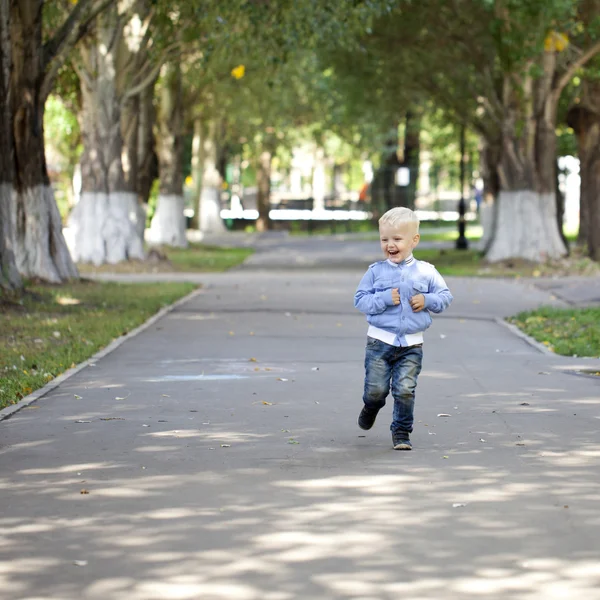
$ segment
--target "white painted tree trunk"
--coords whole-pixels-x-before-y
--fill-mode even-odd
[[[514,258],[520,258],[536,262],[559,258],[567,254],[567,250],[561,238],[557,227],[556,214],[556,198],[554,193],[539,193],[528,190],[519,191],[501,191],[498,198],[496,234],[486,255],[487,261],[494,262]]]
[[[150,244],[159,245],[166,245],[180,247],[187,247],[187,241],[185,229],[184,202],[184,196],[160,194],[158,198],[158,203],[146,239]]]
[[[106,263],[114,264],[127,259],[144,259],[144,250],[140,230],[143,229],[145,217],[143,210],[137,202],[137,194],[130,192],[113,192],[109,194],[101,192],[83,192],[80,201],[73,210],[69,218],[69,224],[73,242],[72,252],[74,261],[92,263],[97,266]]]
[[[19,290],[22,286],[22,282],[16,264],[14,246],[13,226],[14,220],[11,213],[14,208],[14,196],[15,192],[12,184],[6,183],[0,184],[0,287],[7,290]]]
[[[482,202],[480,206],[480,211],[479,215],[480,221],[483,231],[482,237],[480,241],[481,248],[486,248],[490,242],[492,237],[494,225],[494,207],[492,203]]]
[[[218,152],[216,136],[216,125],[214,121],[209,123],[202,144],[202,188],[199,200],[199,227],[202,232],[213,233],[219,233],[227,231],[220,216],[221,206],[220,197],[221,181],[221,177],[217,168],[217,162]]]
[[[199,203],[200,207],[200,212],[199,227],[202,232],[213,233],[223,232],[226,230],[220,215],[221,206],[220,201],[220,189],[210,184],[204,183],[201,190]]]
[[[62,230],[62,223],[51,186],[47,185],[41,185],[26,189],[21,192],[19,197],[13,196],[13,202],[17,203],[10,209],[13,220],[13,231],[17,231],[15,250],[16,263],[19,271],[24,277],[38,278],[53,283],[60,283],[68,279],[78,277],[78,272],[71,258]],[[26,222],[19,224],[19,202],[22,206]]]

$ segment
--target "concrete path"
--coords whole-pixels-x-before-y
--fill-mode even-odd
[[[426,336],[425,362],[418,389],[413,453],[393,452],[389,431],[391,405],[383,409],[372,432],[362,432],[355,424],[361,405],[365,319],[352,308],[352,295],[362,271],[269,270],[251,269],[196,277],[205,284],[201,293],[33,405],[0,424],[0,599],[77,600],[248,600],[347,599],[351,600],[600,599],[600,460],[600,380],[575,374],[579,369],[600,368],[600,361],[557,357],[541,352],[494,319],[545,303],[565,304],[544,290],[510,281],[448,279],[456,300],[448,312],[436,320]]]

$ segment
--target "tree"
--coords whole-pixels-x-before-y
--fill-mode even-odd
[[[63,2],[60,6],[40,0],[10,0],[10,28],[12,63],[10,87],[12,132],[14,142],[14,178],[15,200],[11,208],[15,238],[15,251],[17,266],[21,274],[57,283],[78,275],[62,234],[62,224],[48,176],[44,150],[43,121],[45,102],[53,86],[58,71],[73,47],[84,35],[90,22],[114,0],[81,0],[67,13],[63,13]],[[55,18],[56,25],[48,32],[47,39],[43,41],[44,10]]]
[[[164,65],[162,74],[159,99],[159,114],[156,139],[158,148],[160,187],[157,207],[152,220],[149,235],[152,243],[183,247],[187,245],[185,230],[183,186],[183,95],[181,69],[178,63],[171,62]]]
[[[10,85],[10,73],[11,53],[9,23],[9,0],[0,0],[0,289],[7,291],[19,291],[22,287],[22,282],[16,266],[14,251],[13,224],[14,213],[12,213],[14,187],[14,164],[12,160],[13,150]]]
[[[486,138],[487,156],[494,161],[488,165],[498,183],[497,226],[486,256],[491,261],[517,257],[538,261],[562,255],[567,251],[557,227],[555,181],[557,104],[561,93],[576,71],[600,51],[597,35],[577,15],[576,8],[581,2],[526,0],[460,0],[450,3],[433,0],[424,0],[417,5],[404,3],[396,9],[393,16],[374,27],[374,46],[381,56],[386,53],[392,56],[388,72],[404,74],[404,82],[422,89],[463,123],[469,125]],[[586,39],[579,33],[582,29],[590,34]],[[582,43],[568,45],[569,38]],[[556,23],[560,23],[561,31],[555,31]]]
[[[144,258],[143,238],[145,226],[145,214],[138,200],[139,165],[140,95],[153,86],[161,66],[168,57],[168,48],[157,43],[158,32],[152,29],[153,20],[162,14],[153,10],[148,0],[137,0],[124,12],[114,5],[97,17],[89,34],[78,49],[78,57],[73,61],[81,82],[82,106],[80,118],[84,150],[81,161],[82,179],[82,192],[80,200],[70,216],[70,224],[75,233],[74,258],[78,261],[100,264],[105,262],[114,263],[133,258],[140,259]],[[158,45],[156,52],[150,50]]]

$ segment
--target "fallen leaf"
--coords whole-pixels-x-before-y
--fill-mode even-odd
[[[75,399],[82,399],[82,397],[76,394],[74,394]]]
[[[163,394],[162,393],[162,397],[166,397],[169,398],[170,396],[171,395]]]
[[[300,443],[292,438],[291,437],[288,441],[288,444],[298,444]]]
[[[277,381],[287,382],[288,380],[289,379],[283,378],[277,378]]]
[[[445,454],[442,458],[444,459],[448,459],[450,457],[446,455]]]
[[[229,331],[229,335],[232,336],[236,335],[235,334],[234,331]]]
[[[271,406],[273,403],[266,401],[264,401],[260,402],[264,405],[266,405]]]
[[[255,367],[254,370],[255,372],[260,371],[260,368],[259,367]]]
[[[252,357],[249,360],[249,362],[255,362],[255,363],[259,361],[256,358]]]
[[[80,494],[85,495],[89,494],[89,491],[86,489],[82,489],[80,492]]]

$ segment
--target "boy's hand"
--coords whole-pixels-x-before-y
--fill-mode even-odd
[[[400,302],[400,296],[399,292],[397,288],[393,288],[391,291],[392,295],[392,300],[394,305],[398,305]]]
[[[423,294],[418,294],[412,297],[411,296],[409,303],[414,312],[419,312],[423,310],[425,306],[425,298]]]

